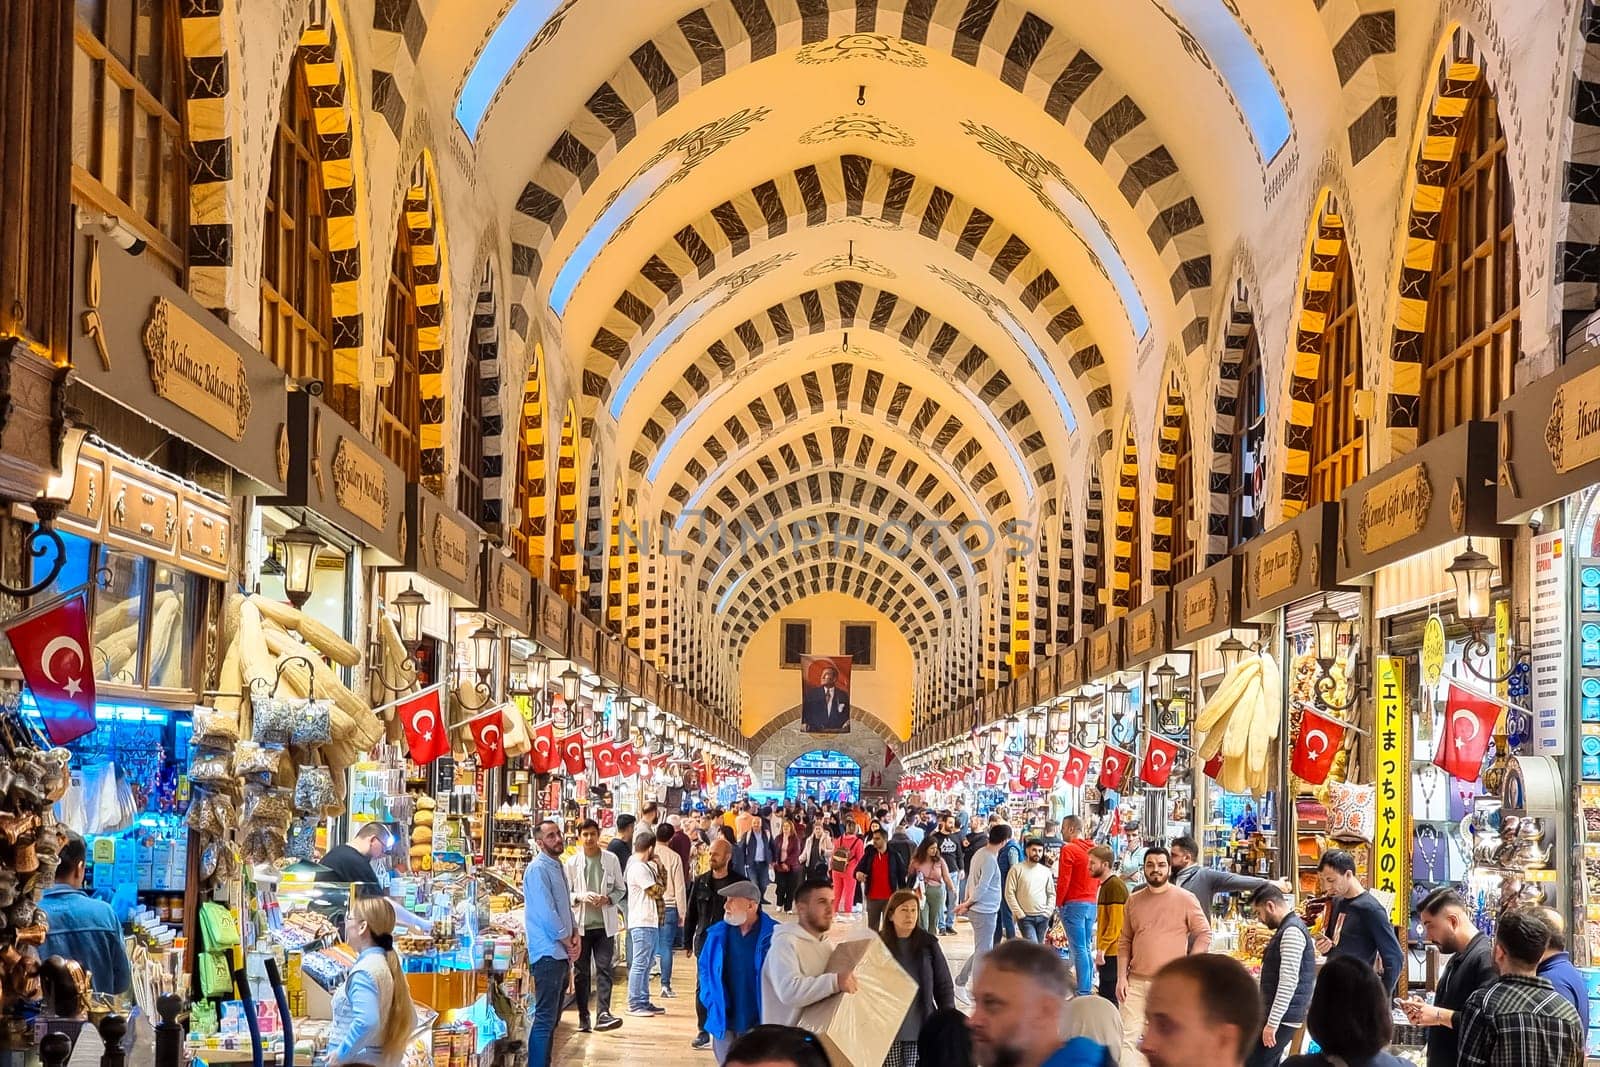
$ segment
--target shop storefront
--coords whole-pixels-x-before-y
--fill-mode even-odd
[[[1123,683],[1129,691],[1130,713],[1139,724],[1134,749],[1136,782],[1144,797],[1142,818],[1148,841],[1166,843],[1180,836],[1192,836],[1195,827],[1190,720],[1187,696],[1179,691],[1178,680],[1190,674],[1188,655],[1171,653],[1170,596],[1165,591],[1156,593],[1122,618]]]
[[[1342,823],[1341,787],[1361,766],[1354,758],[1357,734],[1347,728],[1331,754],[1314,745],[1332,767],[1322,786],[1296,782],[1285,767],[1307,709],[1337,724],[1352,724],[1359,705],[1352,679],[1360,654],[1349,621],[1360,619],[1364,601],[1359,591],[1343,588],[1335,581],[1335,558],[1340,512],[1338,503],[1325,503],[1311,508],[1238,548],[1240,621],[1259,627],[1262,648],[1232,650],[1233,664],[1218,687],[1230,715],[1248,715],[1262,705],[1262,715],[1278,723],[1278,746],[1270,751],[1265,790],[1251,788],[1248,761],[1242,768],[1224,754],[1214,777],[1226,793],[1222,815],[1245,840],[1258,831],[1266,838],[1278,837],[1292,853],[1283,856],[1281,868],[1304,898],[1320,894],[1315,868],[1322,853],[1336,841],[1351,847],[1365,885],[1373,882],[1372,846],[1360,844],[1361,827]],[[1215,692],[1198,720],[1208,739],[1220,726],[1209,718],[1219,703]],[[1253,658],[1259,682],[1240,686],[1241,671],[1250,671]],[[1208,761],[1219,755],[1203,742],[1199,754]],[[1286,784],[1283,793],[1272,787],[1278,781]],[[1359,793],[1349,803],[1361,809]]]

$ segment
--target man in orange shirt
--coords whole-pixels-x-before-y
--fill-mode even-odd
[[[1094,960],[1097,905],[1100,886],[1090,869],[1090,850],[1093,843],[1082,837],[1082,822],[1078,816],[1068,816],[1062,823],[1063,846],[1060,851],[1056,884],[1056,904],[1070,944],[1077,985],[1078,996],[1093,994],[1096,972]]]

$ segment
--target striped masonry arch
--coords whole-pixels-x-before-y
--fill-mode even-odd
[[[561,593],[573,604],[578,604],[579,566],[577,529],[579,515],[577,466],[578,462],[577,418],[575,405],[568,399],[559,438],[556,478],[556,524],[558,540],[558,563]]]
[[[1296,316],[1292,321],[1297,322],[1289,385],[1289,404],[1285,419],[1282,519],[1286,521],[1304,512],[1310,501],[1310,473],[1315,397],[1321,358],[1322,337],[1331,300],[1335,268],[1345,242],[1345,230],[1337,199],[1325,188],[1318,199]]]
[[[1208,485],[1208,505],[1205,549],[1207,566],[1220,562],[1230,551],[1232,494],[1243,489],[1234,484],[1234,438],[1245,415],[1239,408],[1242,361],[1255,326],[1247,289],[1242,278],[1236,281],[1218,359]]]
[[[233,178],[231,125],[229,119],[230,59],[223,42],[235,36],[234,28],[223,24],[233,18],[233,6],[212,0],[179,0],[177,6],[182,40],[184,112],[189,164],[188,281],[190,293],[203,307],[224,314],[236,304],[231,291],[234,244],[232,206],[227,187]]]
[[[410,236],[412,265],[416,288],[421,414],[419,433],[422,484],[436,495],[442,495],[445,463],[444,437],[446,380],[445,355],[448,268],[444,244],[437,179],[430,154],[424,149],[413,168],[402,208]]]
[[[1098,464],[1091,462],[1087,483],[1084,549],[1084,562],[1080,587],[1080,629],[1086,632],[1100,626],[1105,617],[1104,606],[1108,601],[1107,592],[1102,587],[1106,549],[1104,541],[1104,511],[1102,486]]]
[[[1139,549],[1140,545],[1139,460],[1131,416],[1126,427],[1119,458],[1118,481],[1113,539],[1111,617],[1119,616],[1136,605],[1133,599],[1133,587],[1141,576],[1135,572],[1141,565]]]

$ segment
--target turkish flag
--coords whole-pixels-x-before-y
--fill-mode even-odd
[[[991,762],[985,765],[984,772],[983,784],[988,787],[993,787],[999,785],[1004,768],[999,764]]]
[[[31,610],[0,627],[10,642],[25,683],[39,709],[46,732],[53,743],[60,746],[94,731],[96,694],[87,611],[87,593],[80,592]]]
[[[1050,791],[1056,784],[1061,772],[1061,764],[1059,760],[1049,755],[1042,755],[1038,758],[1037,783],[1037,788],[1043,791]]]
[[[1139,778],[1153,788],[1166,788],[1179,747],[1171,741],[1152,734],[1147,738],[1145,755],[1139,771]]]
[[[603,781],[618,777],[621,772],[616,745],[611,741],[605,741],[591,747],[591,758],[599,779]]]
[[[1085,784],[1087,772],[1091,759],[1091,754],[1087,751],[1076,746],[1071,746],[1060,773],[1060,779],[1062,783],[1074,788],[1080,788]]]
[[[1099,786],[1104,789],[1119,789],[1133,758],[1132,754],[1109,743],[1103,745],[1100,774],[1097,780]]]
[[[1444,734],[1440,738],[1433,762],[1454,777],[1470,781],[1477,781],[1482,771],[1482,761],[1491,739],[1492,732],[1502,710],[1501,705],[1467,690],[1451,681],[1447,692]]]
[[[1039,764],[1036,757],[1026,756],[1021,759],[1021,765],[1018,778],[1025,787],[1033,787],[1037,782],[1039,771]]]
[[[624,777],[633,777],[639,773],[639,762],[634,744],[630,741],[617,748],[617,756],[621,772]]]
[[[1344,724],[1313,710],[1305,709],[1302,713],[1298,736],[1291,755],[1291,770],[1294,775],[1313,785],[1319,785],[1326,781],[1337,753],[1342,744],[1345,730]]]
[[[561,763],[555,737],[553,721],[545,721],[535,726],[532,735],[532,748],[530,756],[531,767],[535,774],[549,774]]]
[[[1216,780],[1220,775],[1223,768],[1224,758],[1220,752],[1208,760],[1203,766],[1203,773],[1209,778]]]
[[[506,757],[500,709],[496,708],[469,720],[467,726],[473,738],[479,764],[484,770],[504,765]]]
[[[562,764],[568,776],[575,777],[582,774],[584,770],[584,746],[581,733],[576,731],[563,736],[558,743],[558,749]]]
[[[412,761],[419,765],[426,765],[449,752],[449,743],[443,723],[440,699],[441,686],[436,684],[421,692],[396,701],[396,712],[404,731]]]

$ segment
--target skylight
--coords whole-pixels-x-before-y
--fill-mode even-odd
[[[560,5],[561,0],[516,0],[496,27],[464,83],[456,104],[455,117],[469,138],[475,141],[490,104],[515,65]]]
[[[720,296],[720,289],[713,287],[703,293],[681,309],[659,330],[647,346],[628,366],[613,396],[609,409],[613,418],[618,420],[629,396],[657,358],[699,319],[700,315]]]
[[[625,222],[666,183],[677,170],[682,158],[678,154],[672,154],[636,176],[624,187],[585,233],[563,263],[551,287],[550,307],[559,316],[563,315],[570,298],[590,265]]]
[[[1150,330],[1150,318],[1140,291],[1119,250],[1110,237],[1101,220],[1076,192],[1060,181],[1046,176],[1042,185],[1043,190],[1089,248],[1118,291],[1136,337],[1142,339]]]
[[[992,308],[998,321],[1028,358],[1032,367],[1050,391],[1063,421],[1069,433],[1075,432],[1078,425],[1070,403],[1061,387],[1059,379],[1050,363],[1031,335],[1004,304],[997,304]]]
[[[1226,83],[1244,113],[1253,137],[1264,160],[1272,160],[1288,140],[1293,129],[1282,97],[1258,50],[1224,0],[1168,0],[1185,26],[1198,40]]]

